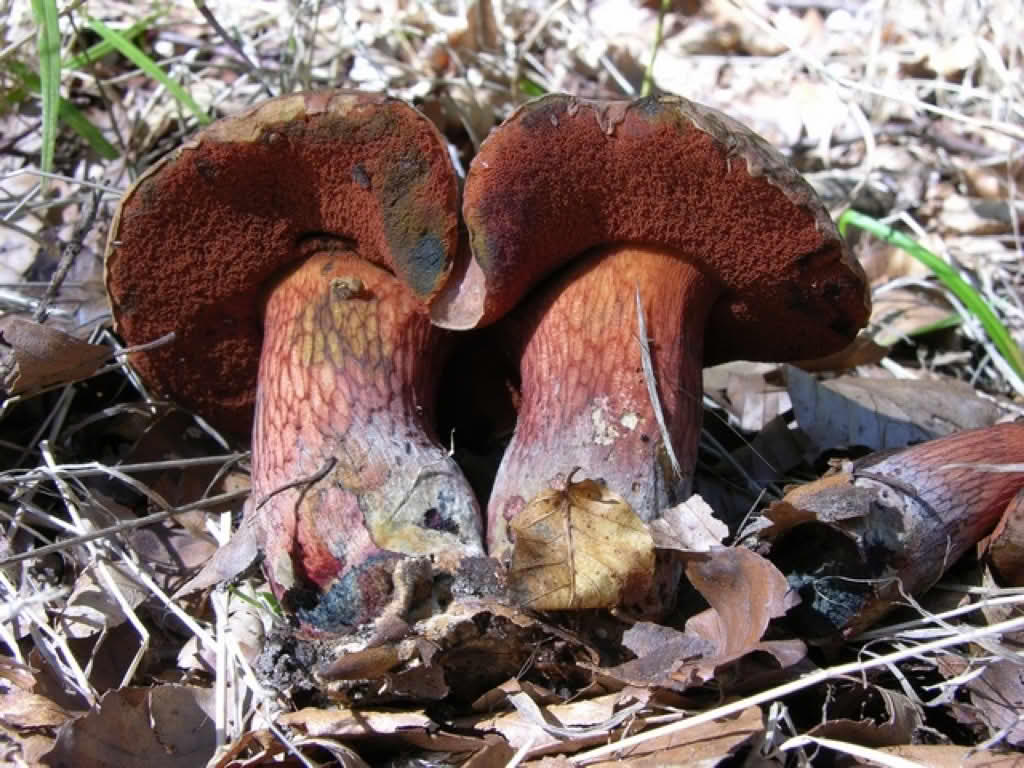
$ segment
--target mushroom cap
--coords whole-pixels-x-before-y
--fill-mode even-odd
[[[175,341],[132,356],[135,365],[149,384],[231,432],[247,434],[251,426],[263,332],[263,300],[277,278],[293,263],[318,249],[349,249],[395,273],[425,305],[433,300],[448,278],[458,243],[457,179],[443,139],[427,118],[402,101],[380,95],[338,90],[293,94],[270,100],[238,115],[220,120],[146,171],[124,196],[114,219],[106,253],[106,283],[116,329],[130,345],[147,342],[174,331]]]
[[[867,321],[870,303],[866,278],[814,191],[771,145],[744,126],[718,111],[678,97],[658,97],[629,102],[584,101],[567,95],[549,95],[525,104],[490,134],[472,163],[463,192],[463,211],[473,255],[431,309],[435,322],[454,329],[490,324],[511,309],[533,285],[568,261],[598,246],[631,243],[664,249],[698,266],[720,286],[720,296],[707,323],[705,361],[807,359],[843,347]]]

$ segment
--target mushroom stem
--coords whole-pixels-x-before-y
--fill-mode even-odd
[[[267,570],[276,593],[297,609],[304,620],[321,630],[337,630],[373,618],[390,598],[392,570],[400,554],[417,555],[447,550],[479,555],[481,535],[477,503],[462,474],[432,433],[432,410],[446,333],[432,326],[423,306],[395,276],[347,251],[319,251],[277,282],[265,304],[263,345],[259,371],[253,451],[254,497],[264,508]]]
[[[1006,423],[987,428],[960,432],[898,451],[873,454],[851,463],[843,472],[793,490],[768,514],[803,521],[777,534],[770,556],[803,599],[790,618],[806,633],[829,634],[837,630],[849,638],[861,633],[909,595],[919,594],[933,586],[958,559],[1016,509],[1016,497],[1024,485],[1024,424]]]
[[[515,433],[499,468],[488,510],[488,545],[491,556],[504,557],[510,546],[507,523],[537,494],[550,486],[558,473],[567,477],[576,466],[626,499],[641,518],[649,521],[690,492],[701,414],[703,342],[707,315],[720,290],[697,266],[664,251],[633,246],[616,246],[575,262],[505,321],[519,353],[522,400]],[[642,301],[656,386],[668,435],[681,469],[678,477],[670,465],[645,378],[635,303],[638,291]]]

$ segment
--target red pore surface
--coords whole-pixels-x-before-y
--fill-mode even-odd
[[[492,556],[506,555],[509,543],[507,523],[537,494],[553,485],[557,474],[567,475],[577,466],[590,478],[597,478],[626,499],[641,518],[648,520],[688,492],[700,426],[703,343],[708,312],[721,288],[693,265],[659,250],[623,247],[589,255],[555,278],[505,322],[506,338],[521,351],[522,401],[515,433],[504,455],[488,505],[488,546]],[[637,293],[642,301],[658,399],[663,409],[667,434],[684,473],[677,475],[670,466],[665,440],[656,420],[644,373],[636,306]]]
[[[266,567],[275,589],[308,623],[320,629],[335,630],[373,618],[390,595],[390,573],[398,553],[421,554],[447,550],[479,555],[482,551],[479,509],[460,471],[432,434],[431,419],[438,371],[443,359],[443,332],[431,325],[421,302],[395,277],[347,252],[317,252],[283,278],[267,299],[253,450],[253,493],[266,527]]]
[[[386,266],[401,278],[419,300],[429,302],[448,278],[457,240],[456,180],[442,139],[427,119],[400,101],[377,95],[331,91],[284,96],[215,124],[145,173],[125,196],[113,224],[106,257],[107,285],[117,329],[129,344],[149,342],[173,332],[174,342],[133,356],[133,362],[154,391],[173,397],[223,428],[242,435],[250,432],[262,333],[261,303],[272,281],[309,250],[304,244],[311,238],[332,238],[357,250],[361,258]]]

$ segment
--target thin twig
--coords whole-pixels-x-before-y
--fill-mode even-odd
[[[201,500],[175,508],[169,509],[140,518],[121,522],[115,525],[93,531],[49,545],[5,558],[0,561],[0,567],[61,551],[77,545],[97,539],[117,535],[126,531],[142,527],[195,510],[219,505],[243,498],[249,494],[249,490],[239,490]]]
[[[311,486],[326,476],[334,468],[337,463],[337,458],[331,455],[318,470],[311,475],[288,482],[272,490],[262,499],[257,504],[254,511],[258,511],[275,496],[290,489],[297,488],[301,488],[304,494]]]
[[[73,231],[71,239],[64,247],[61,258],[46,290],[40,299],[33,316],[33,320],[38,323],[43,323],[46,319],[48,304],[55,299],[67,275],[84,246],[84,241],[94,225],[99,208],[102,195],[94,189],[85,213]]]
[[[683,473],[672,443],[671,435],[668,429],[657,389],[657,383],[654,372],[652,358],[647,333],[645,317],[639,287],[637,287],[635,296],[638,334],[644,377],[652,407],[659,429],[677,484],[684,479]]]

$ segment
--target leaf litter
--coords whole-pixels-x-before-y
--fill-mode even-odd
[[[973,761],[966,744],[996,749],[1019,742],[1012,715],[1020,698],[1019,664],[999,644],[1014,641],[1020,524],[1009,517],[983,550],[980,572],[992,565],[1001,580],[949,584],[960,604],[936,614],[908,616],[889,634],[872,634],[872,649],[913,645],[915,653],[888,663],[903,679],[872,674],[875,665],[829,667],[861,651],[856,638],[826,654],[774,644],[787,603],[782,581],[744,549],[724,546],[743,524],[747,532],[778,524],[759,516],[784,485],[820,475],[830,458],[851,451],[896,447],[1020,414],[1011,381],[963,325],[940,326],[955,310],[933,279],[888,246],[855,237],[877,292],[870,344],[801,376],[740,365],[720,398],[708,398],[698,486],[715,514],[729,523],[729,535],[702,513],[668,516],[673,550],[691,550],[686,568],[697,589],[677,627],[593,609],[537,616],[481,596],[464,574],[453,614],[412,623],[420,644],[394,640],[379,627],[368,645],[278,657],[279,666],[345,658],[367,679],[322,681],[328,699],[294,684],[273,688],[253,670],[254,647],[281,629],[283,620],[244,547],[182,591],[214,547],[238,538],[244,492],[225,490],[224,479],[248,467],[243,445],[234,445],[192,415],[150,397],[109,334],[93,335],[104,302],[96,274],[111,206],[136,172],[186,139],[195,120],[164,89],[110,52],[66,73],[63,91],[122,155],[105,161],[64,127],[55,152],[57,177],[44,194],[35,171],[40,145],[37,110],[32,96],[22,95],[4,105],[0,156],[0,309],[8,326],[46,345],[29,356],[5,331],[19,374],[30,382],[4,408],[1,576],[4,758],[53,763],[58,754],[79,766],[106,758],[173,764],[172,750],[192,761],[181,764],[250,765],[327,754],[341,765],[363,765],[382,752],[345,727],[372,711],[375,730],[400,735],[404,727],[422,735],[414,748],[440,761],[525,759],[533,738],[563,765],[605,760],[593,751],[569,755],[586,743],[600,744],[648,729],[622,753],[625,763],[710,760],[752,748],[778,763],[785,754],[771,750],[798,733],[829,740],[828,750],[853,742],[930,766]],[[1013,2],[990,3],[985,10],[928,4],[681,3],[665,16],[665,40],[653,65],[655,86],[725,109],[785,150],[837,212],[853,198],[856,207],[880,218],[910,213],[923,243],[960,269],[1020,341],[1020,12]],[[640,89],[658,11],[626,0],[452,4],[368,2],[344,7],[270,2],[211,5],[215,25],[190,2],[164,5],[144,47],[207,111],[232,114],[272,91],[345,84],[413,99],[451,141],[454,155],[464,169],[489,129],[535,89],[567,90],[585,97],[632,97]],[[878,745],[911,738],[919,713],[937,723],[936,712],[959,695],[965,731],[949,725],[942,745]],[[822,709],[829,674],[873,675],[869,685],[849,684],[850,712],[842,731],[814,729],[842,712]],[[15,4],[3,23],[6,55],[32,66],[33,29],[28,4]],[[453,721],[422,704],[443,701],[456,710],[487,700],[511,725],[450,728]],[[704,682],[729,691],[745,681],[763,689],[735,721],[716,716]],[[79,54],[89,41],[78,8],[60,9],[62,55]],[[124,29],[150,9],[90,3],[89,13]],[[575,549],[563,546],[556,584],[577,609]],[[810,707],[790,709],[785,676],[812,669]],[[983,650],[961,655],[975,676],[929,655],[928,643]],[[69,243],[80,251],[57,292],[45,300],[62,253]],[[1005,612],[982,629],[957,625],[995,600]],[[872,696],[888,703],[876,723],[864,720],[858,704]],[[89,231],[77,232],[94,190],[99,192],[98,222]],[[934,705],[907,704],[907,690],[930,702],[944,685],[952,693]],[[623,578],[605,573],[604,605]],[[679,705],[701,712],[703,726],[681,718]],[[41,327],[25,324],[48,300],[48,315]],[[292,721],[279,714],[313,698]],[[104,730],[130,736],[113,745]],[[462,573],[491,574],[467,563]]]

